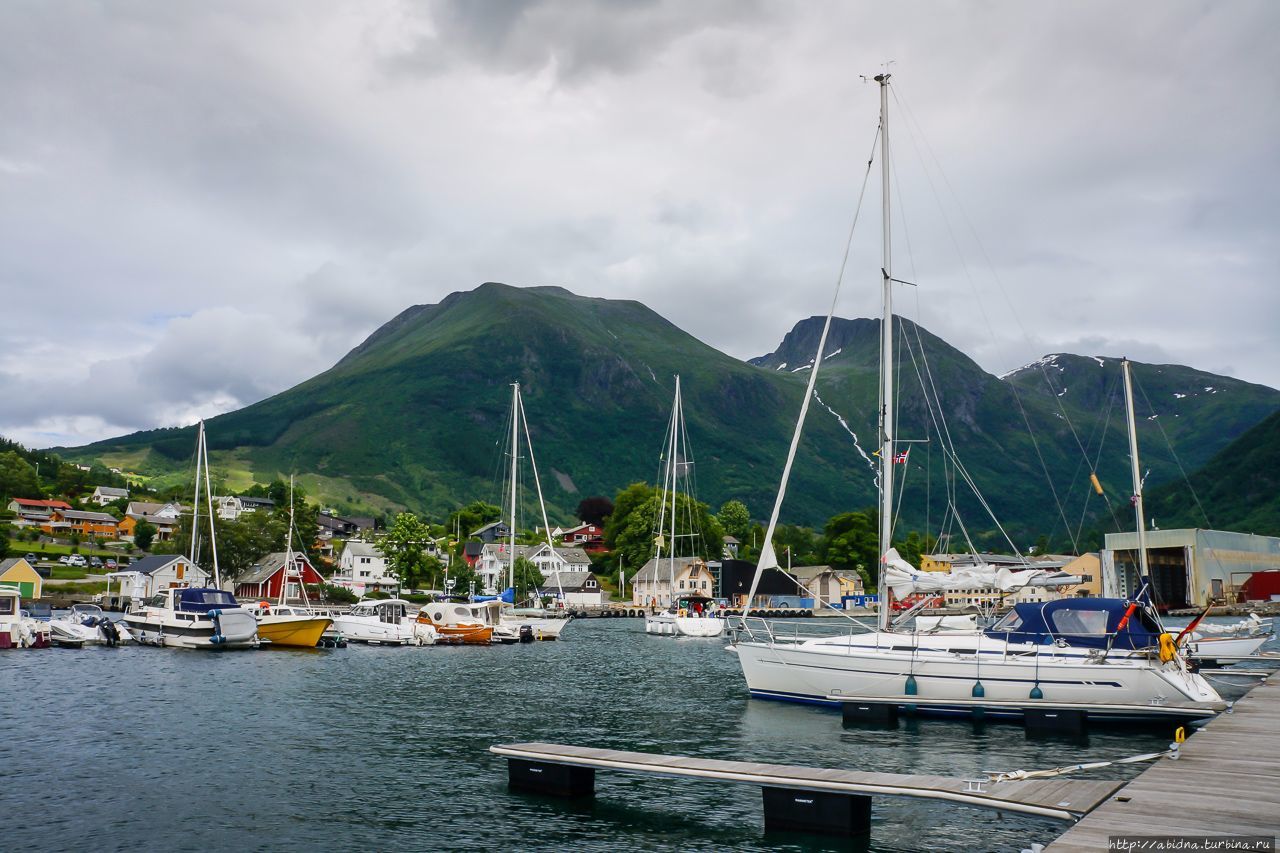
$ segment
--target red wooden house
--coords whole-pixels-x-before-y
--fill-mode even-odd
[[[277,600],[280,594],[281,586],[285,581],[286,556],[285,552],[275,552],[264,557],[237,582],[235,594],[238,598]],[[301,599],[301,591],[298,587],[299,581],[309,585],[321,584],[324,580],[302,553],[293,553],[294,565],[288,573],[288,587],[286,600]]]
[[[589,553],[598,553],[606,550],[603,538],[604,531],[602,527],[589,523],[583,523],[575,527],[562,531],[560,535],[561,542],[565,545],[579,547]]]

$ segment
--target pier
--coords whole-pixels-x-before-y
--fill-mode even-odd
[[[610,770],[661,776],[756,785],[762,789],[765,828],[840,835],[862,835],[870,832],[870,807],[872,795],[939,800],[965,805],[1067,820],[1076,820],[1113,796],[1124,783],[1092,780],[1018,780],[997,782],[920,774],[903,774],[806,767],[612,750],[547,743],[525,743],[490,746],[490,752],[508,759],[509,786],[513,789],[568,797],[593,797],[596,770]]]
[[[1120,835],[1217,835],[1262,835],[1274,838],[1280,831],[1280,682],[1259,685],[1235,704],[1230,712],[1219,716],[1182,744],[1177,761],[1161,760],[1119,790],[1048,847],[1046,853],[1070,853],[1108,849],[1108,837]]]

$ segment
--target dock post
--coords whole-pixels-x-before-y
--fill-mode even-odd
[[[508,775],[509,789],[563,797],[590,797],[594,795],[595,768],[532,761],[515,758],[508,758]]]
[[[873,726],[896,728],[898,724],[898,706],[892,703],[844,701],[842,709],[842,724],[847,727],[852,725]]]
[[[1027,732],[1033,734],[1059,733],[1073,735],[1079,735],[1085,733],[1087,722],[1087,711],[1070,709],[1027,708],[1024,711],[1024,720]]]
[[[810,791],[771,787],[762,787],[766,832],[785,831],[842,836],[869,835],[871,824],[871,800],[869,796]]]

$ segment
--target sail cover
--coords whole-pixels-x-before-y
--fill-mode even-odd
[[[927,572],[918,570],[903,559],[895,549],[890,549],[885,556],[885,581],[896,597],[901,598],[913,594],[922,593],[996,589],[1002,592],[1011,592],[1027,587],[1058,587],[1079,584],[1082,578],[1060,571],[1039,570],[1031,568],[1015,571],[1005,567],[997,568],[986,564],[953,567],[950,572]]]

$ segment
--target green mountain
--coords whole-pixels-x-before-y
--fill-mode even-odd
[[[207,422],[213,469],[233,489],[297,471],[306,490],[341,509],[410,509],[438,516],[473,499],[499,501],[512,382],[519,381],[553,521],[567,521],[579,499],[655,478],[676,373],[680,373],[700,498],[715,507],[732,496],[744,500],[755,517],[768,517],[823,320],[814,317],[797,324],[774,353],[744,364],[698,341],[639,303],[581,297],[555,287],[518,288],[492,283],[402,312],[326,372],[280,394]],[[1101,427],[1099,404],[1038,391],[1030,370],[999,379],[928,331],[901,320],[898,439],[916,442],[903,469],[901,521],[909,526],[937,530],[956,508],[975,541],[990,542],[999,532],[951,464],[935,424],[940,409],[956,456],[1015,540],[1025,545],[1044,532],[1061,535],[1104,507],[1100,499],[1085,506],[1088,470],[1071,429],[1090,455],[1096,453],[1096,435],[1105,435],[1100,472],[1125,471],[1125,444],[1113,435],[1122,417]],[[874,504],[879,322],[839,319],[834,328],[784,510],[785,521],[818,525],[837,512]],[[1179,437],[1211,452],[1280,406],[1280,392],[1191,371],[1200,385],[1226,390],[1187,402]],[[186,428],[148,431],[60,452],[72,460],[94,460],[176,484],[189,476],[194,432]],[[1152,483],[1166,477],[1169,464],[1155,458]],[[1185,415],[1211,413],[1212,424]]]
[[[1152,490],[1146,496],[1146,514],[1163,528],[1208,527],[1280,537],[1280,411],[1251,428],[1212,457],[1209,462],[1189,477],[1188,482],[1169,483]],[[1206,511],[1201,513],[1197,498]]]

